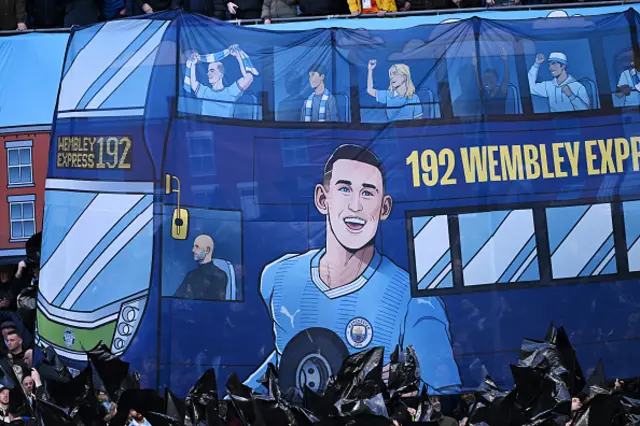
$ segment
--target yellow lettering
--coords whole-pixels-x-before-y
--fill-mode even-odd
[[[590,140],[585,142],[585,153],[587,164],[588,175],[599,175],[600,171],[594,167],[594,162],[597,157],[592,151],[593,147],[599,142],[595,140]]]
[[[489,176],[491,181],[501,181],[500,175],[496,174],[496,168],[499,164],[497,158],[496,160],[495,155],[498,151],[498,146],[492,145],[487,147],[487,153],[489,164]]]
[[[460,151],[463,164],[463,171],[465,175],[465,179],[466,183],[475,183],[476,181],[481,182],[487,182],[486,156],[486,147],[482,147],[482,152],[480,151],[480,147],[473,147],[469,148],[463,147]]]
[[[562,170],[562,164],[564,160],[563,156],[560,154],[559,150],[565,146],[565,143],[552,143],[552,147],[554,162],[554,172],[556,177],[561,178],[568,176],[567,172]]]
[[[538,151],[535,145],[523,145],[524,153],[525,173],[527,179],[537,179],[540,175],[540,166],[538,162]]]
[[[89,153],[91,154],[88,154],[88,168],[94,169],[94,161],[95,155],[93,153]]]
[[[605,143],[603,139],[598,140],[598,144],[601,154],[601,174],[611,173],[615,173],[615,168],[612,154],[613,144],[612,146],[613,140],[608,138]]]
[[[554,174],[549,172],[548,161],[548,159],[546,153],[546,146],[542,144],[540,144],[540,162],[542,169],[542,175],[543,179],[552,178],[554,177]]]
[[[617,172],[621,173],[624,172],[624,162],[629,156],[630,152],[629,145],[628,141],[624,138],[615,138],[616,163],[617,167]]]
[[[572,147],[568,141],[565,146],[571,167],[572,172],[572,176],[578,176],[579,170],[579,160],[580,142],[574,142]]]
[[[524,177],[521,146],[515,145],[511,147],[503,145],[500,148],[500,159],[502,166],[502,180],[522,180]]]
[[[639,171],[640,169],[640,137],[631,137],[632,162],[634,172],[635,171]]]

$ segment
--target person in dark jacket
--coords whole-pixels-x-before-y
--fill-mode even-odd
[[[174,296],[181,298],[207,300],[226,300],[227,274],[214,264],[213,259],[214,243],[212,238],[206,234],[202,234],[195,239],[192,251],[195,260],[198,264],[197,268],[189,272],[185,277],[181,285],[177,290]]]
[[[27,30],[26,21],[25,0],[0,0],[0,30]]]
[[[227,2],[227,9],[234,19],[260,19],[262,14],[262,0],[236,0]]]
[[[297,0],[264,0],[262,11],[262,18],[265,24],[270,24],[272,18],[288,18],[297,16]]]
[[[345,15],[350,13],[347,2],[343,0],[299,0],[300,9],[303,15],[310,16],[333,15]]]
[[[215,18],[219,20],[226,20],[226,13],[227,9],[225,0],[179,0],[176,4],[177,7],[182,7],[185,11]]]

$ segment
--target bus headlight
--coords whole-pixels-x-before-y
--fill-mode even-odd
[[[117,355],[121,354],[129,345],[139,325],[142,315],[146,298],[143,298],[128,302],[122,305],[116,326],[114,338],[112,346],[112,352]]]

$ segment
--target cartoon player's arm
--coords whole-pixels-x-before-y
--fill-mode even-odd
[[[370,60],[368,63],[367,86],[367,93],[371,96],[375,98],[379,102],[386,103],[386,99],[384,102],[379,99],[378,96],[379,91],[374,88],[373,75],[373,71],[377,64],[377,60]],[[382,91],[383,94],[387,92]]]
[[[230,48],[230,54],[235,57],[238,62],[242,76],[236,83],[239,89],[243,92],[245,92],[253,82],[254,78],[253,74],[248,72],[243,61],[241,56],[240,51],[235,45]]]
[[[573,106],[575,111],[589,110],[590,100],[588,94],[584,86],[580,84],[578,87],[577,93],[575,93],[571,96],[569,98]]]
[[[507,96],[509,86],[510,78],[509,66],[507,53],[504,47],[502,47],[500,56],[504,63],[504,67],[503,78],[501,85],[501,92],[503,96]]]
[[[632,84],[627,77],[628,72],[630,77],[630,72],[625,70],[620,75],[616,88],[615,94],[617,98],[623,98],[629,95],[631,91],[631,86]]]
[[[402,346],[406,347],[412,344],[417,354],[421,372],[421,380],[428,385],[430,394],[440,394],[457,393],[461,384],[459,370],[453,352],[448,320],[443,301],[438,297],[410,298],[402,332]]]
[[[197,65],[199,61],[199,56],[197,53],[193,53],[191,58],[192,62],[190,69],[190,83],[192,91],[198,96],[200,84],[197,80],[197,75],[196,71]]]
[[[267,309],[269,317],[273,325],[274,333],[275,331],[275,320],[274,313],[272,309],[271,301],[280,264],[284,261],[297,254],[288,254],[265,266],[263,270],[260,281],[260,292],[264,303]],[[244,382],[245,385],[250,387],[257,391],[267,391],[261,383],[258,382],[265,374],[270,363],[274,364],[277,368],[279,361],[279,355],[275,347],[275,334],[273,349],[261,364]]]
[[[545,59],[544,55],[538,54],[535,62],[530,69],[528,73],[528,78],[530,89],[531,94],[543,97],[547,97],[546,89],[544,82],[537,83],[536,81],[538,76],[540,65]]]

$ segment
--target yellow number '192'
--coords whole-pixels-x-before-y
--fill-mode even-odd
[[[442,185],[451,185],[457,183],[457,178],[451,178],[455,164],[455,156],[451,149],[446,148],[437,153],[431,149],[424,150],[420,155],[418,150],[412,151],[410,155],[406,158],[406,165],[411,167],[412,177],[412,182],[414,187],[420,187],[422,183],[426,186],[433,186],[439,183]],[[446,167],[444,174],[440,180],[440,167]]]
[[[130,169],[131,165],[126,159],[132,144],[131,140],[127,137],[123,137],[119,138],[115,137],[108,137],[105,142],[105,137],[101,137],[97,140],[98,150],[98,161],[95,168],[102,169],[106,167],[111,169],[115,168],[120,169]],[[120,145],[123,145],[123,149],[120,151]]]

